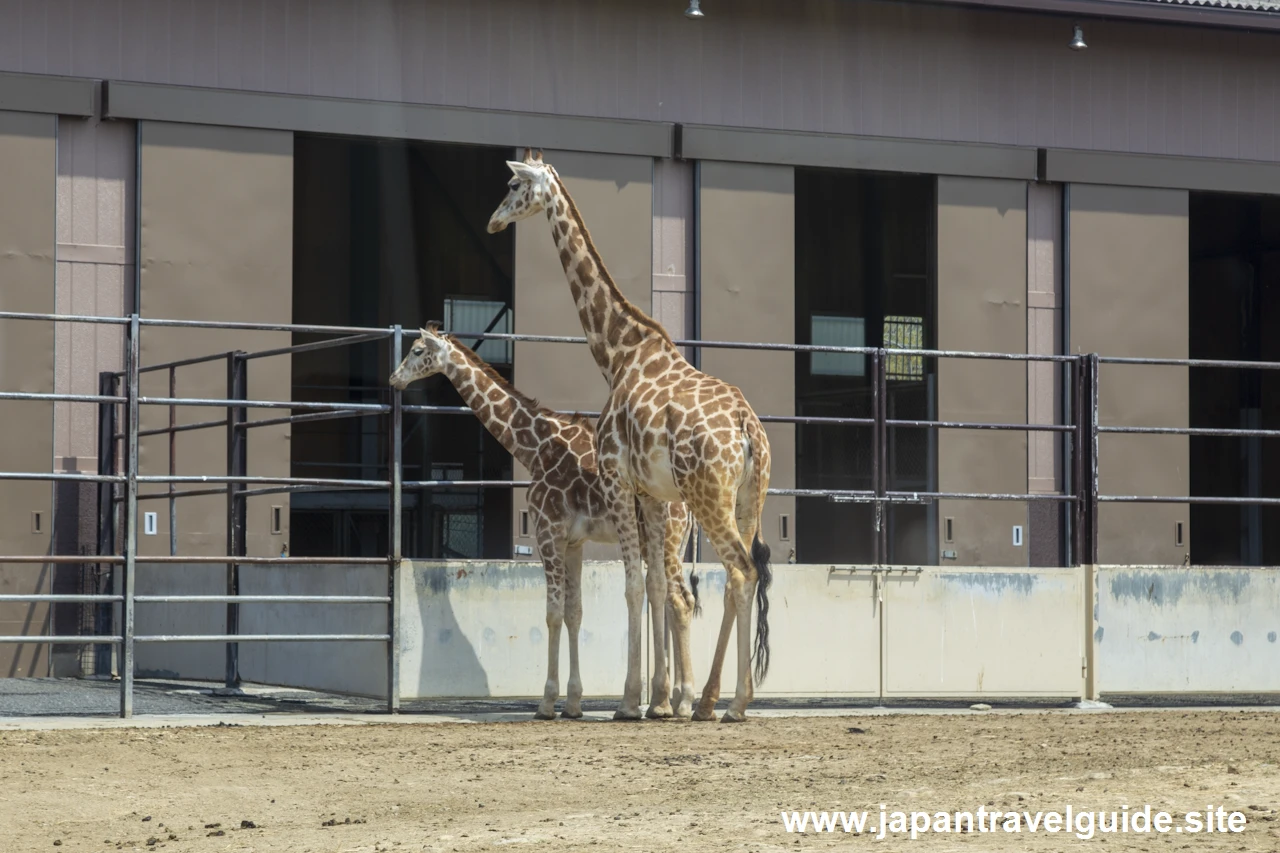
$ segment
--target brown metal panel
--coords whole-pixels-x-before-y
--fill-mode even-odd
[[[0,112],[0,185],[5,186],[4,202],[0,204],[0,311],[52,313],[55,303],[56,116],[32,113]],[[50,394],[54,389],[54,325],[42,322],[0,321],[0,390]],[[52,527],[52,483],[10,481],[0,484],[0,555],[33,555],[49,553]],[[4,437],[0,444],[0,470],[45,472],[53,470],[53,404],[46,402],[0,401],[0,418]],[[50,572],[39,564],[5,565],[0,557],[0,594],[49,593]],[[48,648],[30,645],[0,647],[0,676],[47,674]],[[47,634],[48,607],[41,605],[14,604],[0,609],[0,631],[13,634]],[[39,513],[39,530],[34,529],[34,513]]]
[[[1062,231],[1062,186],[1057,184],[1033,183],[1028,185],[1028,217],[1027,346],[1030,353],[1053,354],[1061,353]],[[1027,546],[1031,566],[1058,566],[1063,556],[1061,544],[1063,505],[1039,501],[1028,506]],[[1040,362],[1027,365],[1028,405],[1028,423],[1062,423],[1062,365]],[[1028,435],[1028,491],[1035,493],[1056,493],[1062,490],[1063,439],[1061,435],[1045,432]]]
[[[1070,351],[1132,357],[1188,358],[1188,195],[1185,191],[1076,184],[1070,187]],[[1099,561],[1110,564],[1182,564],[1190,549],[1190,512],[1186,504],[1101,505]],[[1189,438],[1163,435],[1103,435],[1100,440],[1100,489],[1103,494],[1148,495],[1189,495]],[[1102,364],[1099,380],[1101,424],[1182,427],[1188,426],[1189,387],[1186,368]],[[1185,522],[1185,546],[1175,549],[1174,528],[1177,521]]]
[[[57,221],[58,261],[57,308],[59,313],[122,316],[127,312],[133,288],[136,140],[135,126],[130,122],[106,122],[60,117],[58,129],[58,200]],[[57,330],[57,389],[59,393],[97,394],[99,371],[123,368],[123,329],[115,325],[60,324]],[[79,471],[95,471],[98,444],[96,407],[60,402],[55,405],[56,457],[60,462],[74,456]]]
[[[94,116],[96,109],[97,81],[91,79],[37,74],[0,73],[0,110],[33,112],[83,117]]]
[[[792,167],[703,161],[699,169],[699,242],[700,338],[707,340],[795,343],[795,176]],[[795,411],[795,370],[793,353],[714,349],[703,349],[701,367],[707,373],[739,387],[757,415],[793,415]],[[763,534],[773,550],[775,562],[786,562],[798,533],[795,528],[795,498],[771,496],[766,505]],[[792,424],[766,424],[771,453],[771,487],[795,489],[795,429]],[[779,540],[781,514],[790,515],[790,541]]]
[[[695,312],[693,285],[694,277],[691,273],[694,223],[694,163],[665,159],[654,161],[653,258],[653,305],[652,316],[665,326],[674,338],[692,338],[696,332],[693,323]],[[684,353],[687,359],[692,353],[685,347]]]
[[[1055,149],[1046,152],[1046,179],[1050,181],[1227,192],[1280,194],[1280,164],[1195,157],[1166,157]]]
[[[1203,28],[1162,26],[1173,7],[1153,2],[1107,3],[1108,10],[1149,10],[1152,22],[1094,19],[1084,24],[1090,51],[1069,52],[1070,20],[1057,15],[898,2],[740,0],[708,11],[708,21],[694,26],[669,6],[640,0],[569,0],[543,6],[514,0],[421,3],[367,2],[361,14],[320,0],[294,0],[286,9],[267,2],[260,13],[219,14],[211,3],[179,4],[121,0],[110,4],[80,3],[55,15],[35,2],[0,54],[0,70],[319,96],[580,116],[930,140],[1271,160],[1276,158],[1274,33],[1256,32],[1212,38]],[[1267,17],[1226,10],[1187,9],[1186,15],[1266,22]],[[579,142],[549,139],[500,142],[568,147]],[[995,0],[989,5],[1016,6],[1018,0]]]
[[[653,208],[653,164],[651,158],[544,150],[544,160],[555,167],[575,200],[591,236],[613,278],[626,297],[644,311],[651,312]],[[516,250],[514,293],[515,331],[520,334],[582,337],[584,333],[545,216],[535,216],[516,225]],[[607,396],[609,386],[584,345],[516,342],[514,381],[521,390],[554,409],[599,411]],[[588,559],[617,559],[617,547],[589,545],[584,553]],[[513,504],[517,537],[520,511],[526,507],[522,490],[517,490]],[[516,462],[513,477],[524,480],[529,474]],[[517,538],[516,544],[532,544],[532,539]]]
[[[1035,179],[1038,152],[1033,148],[977,145],[960,143],[929,143],[905,139],[881,139],[833,134],[813,134],[685,125],[682,130],[682,155],[686,158],[781,164],[787,165],[966,176]]]
[[[937,343],[941,349],[1026,353],[1027,227],[1026,183],[1021,181],[943,177],[938,179],[937,261]],[[1022,432],[941,430],[938,439],[938,484],[941,491],[1004,493],[1024,493],[1027,485],[1027,436]],[[943,420],[1012,423],[1026,423],[1027,404],[1026,364],[1019,362],[938,359],[938,417]],[[1026,505],[1016,502],[940,501],[938,511],[940,525],[950,516],[954,542],[942,544],[943,550],[954,550],[959,565],[990,566],[1028,565],[1028,546],[1014,547],[1012,526],[1028,524]]]
[[[422,105],[408,105],[350,98],[322,98],[187,87],[111,82],[105,88],[103,116],[110,118],[167,121],[323,133],[415,139],[468,144],[551,146],[566,149],[664,157],[672,155],[674,130],[671,123],[627,121]]]
[[[293,135],[285,132],[150,122],[140,124],[141,310],[142,317],[287,323],[292,321]],[[290,344],[288,333],[143,328],[142,365],[236,350],[252,351]],[[178,501],[179,551],[190,554],[225,554],[225,500],[220,497],[196,497]],[[179,433],[177,447],[178,474],[224,474],[226,469],[226,432],[223,428]],[[289,429],[283,426],[250,430],[248,469],[255,477],[290,474]],[[280,356],[248,363],[249,398],[268,400],[291,400],[290,358]],[[272,495],[248,500],[248,554],[264,556],[278,555],[289,534],[270,536],[270,504],[289,506],[286,495]],[[227,364],[222,360],[178,369],[177,396],[225,399],[227,391]],[[159,513],[159,535],[139,537],[141,554],[168,553],[167,501],[144,501],[139,510]],[[141,439],[141,464],[144,474],[168,473],[168,440],[162,436]],[[178,423],[223,419],[226,409],[189,407],[178,411]],[[149,396],[168,396],[168,373],[161,371],[143,376],[142,393]],[[143,407],[142,429],[168,425],[167,407]],[[250,419],[267,417],[259,410],[250,412]]]

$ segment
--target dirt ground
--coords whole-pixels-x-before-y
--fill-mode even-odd
[[[0,732],[0,849],[7,851],[288,851],[294,853],[519,849],[571,850],[797,850],[845,845],[926,851],[1101,850],[1280,850],[1280,715],[1249,710],[755,718],[743,725],[601,722],[116,729]],[[903,834],[787,833],[780,811],[869,810],[869,827],[878,825],[881,802],[889,811],[1020,811],[1143,808],[1168,811],[1178,827],[1187,811],[1220,806],[1247,816],[1242,833],[1095,834],[1089,841],[1064,832],[996,832]]]

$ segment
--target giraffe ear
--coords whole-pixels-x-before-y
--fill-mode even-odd
[[[518,161],[506,161],[507,165],[515,176],[519,178],[528,180],[533,178],[534,173],[534,168],[527,163]]]

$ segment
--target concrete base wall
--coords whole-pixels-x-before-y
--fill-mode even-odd
[[[1092,620],[1085,620],[1086,586],[1083,569],[912,568],[887,570],[786,564],[776,566],[770,597],[772,664],[757,697],[1081,697],[1086,652],[1095,660],[1095,688],[1101,693],[1280,692],[1280,568],[1098,567]],[[404,562],[400,570],[401,698],[537,697],[542,693],[548,659],[542,567],[529,562]],[[386,692],[386,645],[376,642],[241,643],[241,672],[246,681],[377,696]],[[625,672],[627,621],[620,562],[585,562],[583,570],[584,616],[579,648],[585,696],[619,697]],[[388,610],[383,604],[242,604],[242,633],[384,633]],[[388,577],[384,566],[249,567],[241,568],[242,594],[385,595]],[[225,647],[219,643],[139,643],[136,650],[140,676],[221,680]],[[220,604],[138,604],[137,634],[222,634],[226,608]],[[695,687],[703,687],[723,613],[724,571],[718,564],[698,566],[703,613],[692,622]],[[226,588],[222,565],[139,566],[138,594],[218,594]],[[722,697],[731,697],[736,679],[736,642],[731,640],[723,672]],[[568,632],[561,639],[561,691],[568,685]],[[646,613],[644,661],[646,685],[652,662]],[[1086,625],[1092,625],[1092,649],[1086,647]]]
[[[1218,693],[1280,693],[1280,568],[1098,567],[1096,584],[1094,642],[1099,692],[1122,694],[1199,692]]]
[[[772,661],[768,677],[756,690],[757,697],[850,696],[1080,696],[1082,585],[1075,570],[908,569],[880,570],[785,564],[776,566],[770,597]],[[403,562],[400,580],[401,698],[536,697],[542,693],[547,663],[545,586],[540,565],[524,562]],[[322,643],[241,643],[241,672],[248,681],[370,695],[386,694],[385,645],[376,642]],[[580,639],[581,672],[587,697],[620,696],[625,671],[627,621],[620,562],[585,562],[583,570],[584,618]],[[386,631],[386,608],[381,605],[262,604],[241,604],[242,633],[381,633]],[[382,566],[242,567],[242,594],[382,595],[388,583]],[[136,649],[140,676],[221,680],[225,647],[219,643],[139,643]],[[138,604],[137,634],[223,633],[226,608],[220,604]],[[693,621],[695,687],[703,687],[723,613],[724,569],[719,564],[698,566],[703,613]],[[223,566],[139,566],[138,594],[217,594],[226,588]],[[731,639],[723,674],[722,696],[731,697],[736,681],[736,641]],[[561,690],[568,684],[568,632],[561,640]],[[644,657],[646,684],[651,664],[647,614]]]
[[[386,695],[386,644],[375,642],[298,642],[294,643],[242,643],[239,651],[241,678],[246,681],[365,695]],[[383,604],[295,604],[249,603],[240,605],[240,632],[244,634],[373,634],[386,632],[387,606]],[[242,595],[387,595],[387,568],[376,565],[294,565],[290,566],[241,566],[240,589]],[[225,671],[225,644],[205,642],[136,643],[135,654],[138,676],[222,681]],[[194,603],[137,603],[134,628],[137,635],[224,634],[226,609],[224,604]],[[226,593],[225,566],[206,564],[138,564],[137,595],[220,595]]]

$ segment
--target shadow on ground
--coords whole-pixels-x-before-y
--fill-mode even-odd
[[[374,714],[386,711],[386,699],[247,684],[235,691],[225,691],[216,683],[153,679],[134,681],[134,714],[139,715],[283,715],[293,713],[318,714]],[[0,678],[0,717],[90,717],[118,715],[120,705],[120,682],[100,679]],[[840,699],[813,698],[757,699],[751,704],[754,709],[792,710],[879,709],[947,709],[966,708],[979,700],[996,709],[1027,710],[1072,707],[1075,702],[1059,699],[988,699],[908,700]],[[408,700],[401,704],[401,714],[450,715],[479,714],[533,714],[538,698],[521,699],[452,699]],[[1105,696],[1105,701],[1113,707],[1239,707],[1280,705],[1280,695],[1189,694],[1175,697]],[[584,712],[612,712],[616,707],[616,698],[583,700]],[[718,704],[721,709],[727,706],[727,698]]]

